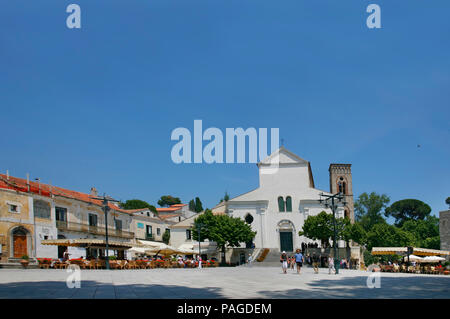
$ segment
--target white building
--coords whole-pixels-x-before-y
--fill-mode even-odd
[[[214,213],[224,212],[234,217],[239,217],[246,221],[257,233],[253,243],[255,248],[267,248],[277,251],[293,251],[297,248],[301,248],[301,244],[316,243],[320,246],[320,242],[309,239],[298,235],[307,217],[319,214],[322,210],[332,214],[331,209],[325,208],[323,204],[319,203],[320,194],[331,194],[315,187],[310,163],[294,154],[282,147],[257,165],[259,170],[259,187],[256,189],[231,199],[227,203],[223,202],[213,209]],[[346,197],[351,197],[351,202],[345,207],[338,208],[336,217],[344,217],[344,214],[353,219],[353,203],[351,191],[351,173],[349,164],[330,164],[330,190],[335,193],[335,188],[344,185],[342,190]],[[345,243],[340,243],[341,248]],[[273,164],[279,162],[278,166]],[[247,244],[248,248],[252,247]]]

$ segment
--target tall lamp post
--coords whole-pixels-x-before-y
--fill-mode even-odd
[[[106,258],[105,262],[106,268],[108,271],[110,269],[109,260],[109,254],[108,233],[108,220],[107,218],[109,210],[110,212],[109,202],[120,202],[110,197],[107,197],[104,193],[103,197],[90,197],[91,199],[100,200],[102,201],[103,206],[102,208],[104,212],[105,216],[105,242]]]
[[[334,262],[335,266],[336,274],[339,274],[339,252],[337,248],[337,239],[336,216],[336,209],[338,208],[338,204],[341,203],[345,206],[346,202],[342,200],[344,200],[344,195],[340,192],[332,195],[329,195],[321,193],[320,196],[319,203],[322,204],[323,202],[326,208],[331,208],[333,213],[333,220],[334,236],[333,240],[334,252]],[[322,199],[323,196],[326,199]]]
[[[201,229],[204,228],[205,224],[200,223],[196,225],[197,229],[198,236],[199,252],[199,256],[201,256],[201,240],[200,236],[201,232]]]

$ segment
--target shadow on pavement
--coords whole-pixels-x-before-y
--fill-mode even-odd
[[[296,299],[305,298],[347,298],[351,299],[358,298],[385,298],[389,299],[406,298],[418,298],[422,299],[433,298],[450,298],[450,277],[424,277],[420,276],[400,277],[385,277],[381,273],[380,282],[380,288],[370,288],[366,285],[368,276],[344,277],[340,279],[318,279],[305,284],[309,289],[289,289],[281,291],[258,291],[265,298],[279,298],[283,299],[292,298]]]
[[[195,299],[199,298],[204,299],[225,298],[220,293],[220,288],[194,288],[169,285],[151,284],[135,284],[117,285],[109,284],[93,281],[81,281],[81,288],[68,288],[66,282],[56,281],[38,281],[34,282],[24,282],[6,283],[0,284],[0,299],[32,299],[36,298],[41,299],[64,299],[68,298],[81,299],[165,299]]]

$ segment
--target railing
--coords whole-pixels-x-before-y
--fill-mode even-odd
[[[85,224],[63,221],[56,221],[56,226],[59,230],[63,230],[81,232],[89,233],[99,235],[105,235],[106,233],[105,227],[93,226]],[[120,230],[108,227],[108,236],[118,237],[131,239],[134,238],[134,233],[132,232]]]
[[[261,254],[257,259],[258,262],[263,262],[265,259],[270,250],[271,249],[265,248],[262,252]]]

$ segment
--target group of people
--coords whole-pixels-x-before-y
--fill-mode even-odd
[[[203,261],[201,257],[199,256],[198,256],[195,258],[190,258],[179,256],[178,255],[177,260],[178,264],[185,268],[189,267],[189,265],[194,266],[197,262],[198,264],[198,268],[202,269],[202,263]]]
[[[314,253],[312,256],[307,255],[305,258],[300,249],[297,249],[295,254],[289,257],[287,253],[283,251],[280,257],[280,261],[282,264],[282,269],[284,274],[287,274],[287,270],[290,269],[294,270],[296,269],[298,274],[300,274],[302,266],[305,261],[313,267],[315,273],[318,274],[319,272],[320,256]],[[327,263],[328,261],[329,274],[336,273],[335,262],[332,256],[328,256]],[[342,259],[340,263],[341,267],[346,269],[350,267],[346,259]]]
[[[284,274],[287,274],[287,270],[288,268],[292,269],[296,266],[297,273],[299,274],[301,273],[301,269],[305,260],[305,258],[302,253],[300,249],[297,249],[295,255],[289,257],[285,251],[283,251],[280,257],[280,261],[282,264],[282,269]]]

